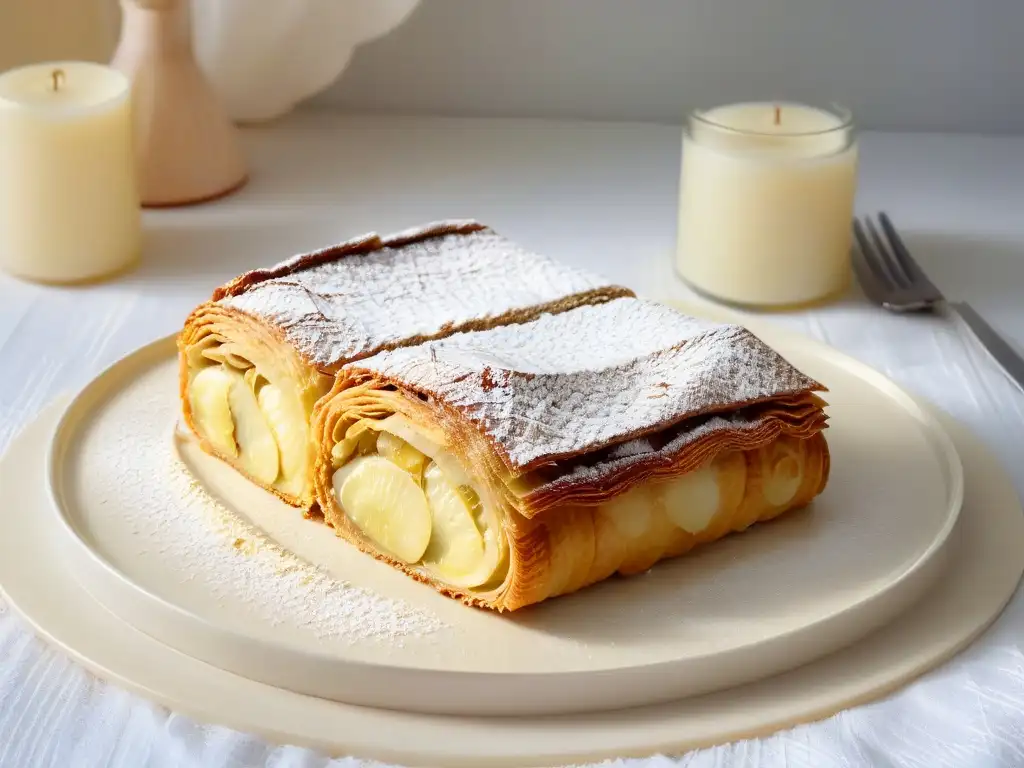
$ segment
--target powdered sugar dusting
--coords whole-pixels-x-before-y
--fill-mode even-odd
[[[337,579],[325,570],[288,553],[260,530],[209,496],[176,455],[171,432],[177,419],[177,399],[167,396],[167,375],[153,368],[108,407],[121,410],[121,417],[99,419],[84,436],[75,476],[79,491],[122,518],[137,557],[149,559],[166,577],[213,598],[227,612],[240,611],[271,626],[290,626],[313,634],[316,638],[351,644],[378,642],[390,646],[401,645],[404,639],[428,635],[446,627],[434,614]]]
[[[507,313],[526,310],[578,295],[612,289],[611,295],[629,295],[629,290],[612,286],[602,278],[525,250],[489,229],[435,236],[394,247],[387,246],[417,235],[415,230],[381,239],[382,248],[365,253],[351,254],[253,285],[244,292],[220,300],[226,305],[264,319],[282,328],[287,338],[314,366],[329,368],[414,338],[432,338],[478,321],[490,321]]]
[[[579,454],[646,434],[690,417],[783,395],[822,388],[742,326],[704,322],[660,304],[622,297],[604,304],[581,307],[558,315],[545,315],[527,324],[461,334],[415,346],[382,352],[350,366],[353,371],[372,371],[455,407],[484,431],[501,450],[512,469],[524,470],[537,464]]]

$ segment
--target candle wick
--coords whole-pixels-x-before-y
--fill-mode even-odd
[[[63,82],[65,77],[63,70],[58,68],[53,70],[51,74],[53,90],[55,92],[59,90],[60,86]]]
[[[776,106],[774,109],[774,125],[781,125],[781,107]]]

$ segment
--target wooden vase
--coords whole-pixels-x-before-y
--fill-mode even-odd
[[[190,0],[121,0],[122,24],[120,40],[111,64],[132,80],[141,203],[148,207],[186,205],[212,200],[233,192],[246,182],[247,170],[237,130],[196,62],[192,46]]]

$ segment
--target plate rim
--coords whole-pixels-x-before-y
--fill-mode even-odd
[[[147,367],[167,358],[175,346],[176,332],[147,342],[116,360],[77,390],[62,409],[48,444],[45,461],[48,496],[54,506],[65,540],[75,551],[76,560],[109,580],[103,590],[109,594],[111,588],[149,603],[151,609],[169,612],[178,622],[189,622],[221,643],[233,643],[253,654],[286,654],[291,665],[329,665],[334,671],[374,676],[385,689],[389,680],[423,688],[438,684],[442,677],[446,685],[479,690],[499,685],[530,691],[543,678],[549,685],[553,674],[567,685],[586,686],[584,681],[603,676],[647,676],[654,680],[670,674],[681,662],[673,658],[653,663],[556,672],[538,672],[462,670],[343,658],[281,640],[262,639],[213,622],[138,584],[89,544],[70,518],[60,480],[60,460],[77,425],[87,418],[94,403],[109,399],[112,390],[107,380],[121,375],[125,366]],[[898,590],[907,593],[895,601],[899,608],[849,641],[853,642],[906,610],[929,588],[944,568],[950,537],[958,522],[963,502],[963,465],[951,438],[935,417],[923,408],[916,398],[879,371],[849,355],[815,339],[791,331],[746,319],[729,318],[726,322],[739,322],[757,335],[780,338],[807,348],[830,364],[852,371],[857,377],[899,402],[922,426],[934,448],[937,440],[950,484],[946,500],[948,514],[939,535],[883,589],[861,597],[809,622],[775,635],[728,649],[726,658],[758,653],[761,648],[787,643],[792,637],[820,632],[869,609],[871,603],[888,599]],[[479,713],[478,696],[472,696],[472,706],[424,702],[410,711],[455,714]],[[599,703],[595,700],[569,708],[553,702],[550,714],[619,709],[623,703]],[[386,706],[394,697],[352,696],[350,692],[347,698],[334,700],[373,706]],[[631,706],[655,703],[679,697],[669,694],[626,701]],[[729,315],[674,303],[684,311],[699,316]],[[721,653],[710,652],[686,658],[686,664],[721,658]],[[111,604],[97,595],[93,584],[83,583],[84,588],[109,610],[119,613]],[[486,714],[513,714],[523,712],[517,707],[508,712],[498,705]],[[247,677],[287,688],[286,681]],[[795,666],[787,662],[769,673],[773,675]],[[850,643],[831,643],[826,655]],[[821,652],[796,664],[800,666],[822,656]],[[317,696],[305,686],[297,691]]]

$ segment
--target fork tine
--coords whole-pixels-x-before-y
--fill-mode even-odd
[[[890,283],[888,276],[881,268],[874,253],[874,248],[864,231],[864,227],[860,220],[855,218],[853,222],[853,227],[854,233],[858,246],[858,251],[862,257],[862,262],[870,271],[874,280],[884,287]]]
[[[892,285],[898,288],[906,288],[909,282],[900,265],[895,261],[887,244],[880,234],[871,217],[865,217],[865,226],[875,246],[875,255],[879,262],[880,267],[888,276]]]
[[[892,291],[893,286],[893,280],[883,265],[877,249],[868,238],[862,222],[858,219],[853,219],[853,232],[859,246],[859,250],[864,262],[871,271],[874,280],[882,290]]]
[[[888,282],[884,275],[879,274],[873,259],[869,255],[871,248],[859,220],[854,217],[852,226],[856,244],[852,254],[852,265],[858,280],[865,294],[876,303],[883,304],[888,288]]]
[[[938,293],[936,288],[919,266],[912,256],[897,232],[888,215],[884,212],[880,212],[878,218],[890,244],[892,252],[907,276],[910,282],[915,282],[933,292]]]

